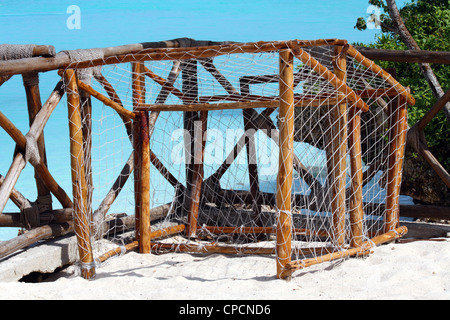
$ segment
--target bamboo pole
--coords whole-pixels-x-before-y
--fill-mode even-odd
[[[371,240],[363,242],[361,246],[356,248],[352,248],[344,251],[339,251],[318,257],[313,258],[294,261],[288,264],[285,268],[293,272],[296,270],[302,269],[317,264],[347,257],[369,253],[374,247],[382,244],[388,242],[398,239],[404,236],[407,232],[407,228],[403,226],[404,227],[397,228],[384,234],[371,239]]]
[[[196,143],[195,128],[196,124],[200,119],[200,114],[196,111],[188,111],[183,113],[184,138],[185,154],[186,187],[183,205],[183,209],[187,212],[191,219],[194,218],[195,212],[188,213],[195,209],[194,198],[196,185],[197,181],[194,181],[194,177],[197,180],[199,172],[194,172]],[[180,66],[182,74],[182,80],[183,104],[189,104],[198,104],[198,79],[197,60],[185,60],[181,62]],[[192,230],[195,230],[196,225],[188,225],[186,233],[192,235]]]
[[[228,227],[206,226],[202,226],[202,229],[204,229],[211,233],[218,234],[231,234],[235,233],[244,234],[276,234],[277,229],[273,227],[248,227],[242,226]],[[329,232],[326,230],[314,230],[299,228],[293,228],[292,231],[295,235],[310,235],[314,236],[325,237],[329,236]]]
[[[248,170],[250,185],[250,189],[252,197],[252,207],[254,214],[254,221],[258,226],[262,226],[261,217],[261,206],[256,199],[259,197],[259,180],[257,162],[256,147],[254,135],[258,129],[255,124],[252,120],[253,110],[251,109],[242,109],[245,135],[245,142],[247,153]],[[248,83],[244,82],[243,84],[242,81],[240,86],[241,90],[241,95],[250,94],[250,89]]]
[[[14,157],[13,161],[0,187],[0,214],[2,213],[9,199],[20,174],[24,168],[26,164],[26,162],[22,154],[23,153],[18,152]]]
[[[71,63],[65,67],[87,68],[102,65],[124,63],[136,61],[142,62],[146,61],[175,60],[184,60],[206,58],[215,57],[228,54],[251,53],[274,52],[288,48],[305,47],[329,45],[343,45],[347,44],[347,40],[325,39],[307,40],[276,41],[247,43],[235,43],[223,45],[207,46],[203,46],[186,49],[185,47],[179,48],[163,48],[143,50],[138,53],[117,55],[94,60]],[[0,75],[7,74],[14,74],[14,69],[18,69],[18,66],[6,68],[0,62]]]
[[[76,72],[71,69],[66,69],[64,73],[67,94],[69,122],[70,142],[71,164],[74,205],[73,209],[74,221],[79,253],[81,262],[81,274],[84,279],[89,279],[95,276],[95,268],[93,255],[90,236],[90,219],[88,216],[87,189],[84,165],[83,138],[80,100],[78,92],[76,77]]]
[[[294,116],[293,71],[293,53],[289,50],[282,50],[279,54],[280,80],[279,82],[280,102],[279,116],[280,126],[280,141],[279,168],[277,180],[277,184],[276,201],[279,214],[277,221],[276,243],[277,263],[277,278],[285,279],[291,277],[291,272],[284,267],[291,261],[291,227],[292,223],[291,206],[292,179],[293,173],[293,145],[294,123]]]
[[[358,247],[362,245],[363,235],[363,221],[364,217],[363,204],[363,196],[362,192],[363,182],[361,138],[361,125],[360,112],[351,106],[349,113],[349,127],[348,132],[351,174],[351,191],[349,199],[349,209],[351,234],[350,243],[351,247]]]
[[[21,150],[25,150],[26,144],[26,138],[18,128],[1,112],[0,113],[0,125],[11,137],[16,143]]]
[[[346,54],[353,58],[371,71],[378,75],[382,78],[394,88],[396,89],[398,93],[404,97],[409,105],[415,105],[415,99],[411,95],[408,90],[399,83],[394,77],[370,60],[365,57],[353,47],[350,44]]]
[[[36,72],[32,74],[26,74],[22,75],[26,94],[28,111],[29,117],[29,123],[30,127],[31,127],[37,114],[42,108],[42,106],[40,94],[38,80],[39,82],[39,76]],[[50,200],[49,202],[45,204],[46,209],[52,209],[51,200],[50,191],[47,187],[42,179],[38,174],[35,168],[35,176],[38,198],[38,204],[41,199],[49,198]],[[42,134],[36,139],[40,160],[42,158],[43,164],[47,165],[47,161],[46,157],[44,135]]]
[[[142,199],[141,201],[142,193],[140,189],[141,185],[140,181],[142,173],[140,172],[142,167],[140,163],[142,151],[142,144],[140,128],[141,117],[138,117],[133,123],[133,137],[134,159],[134,181],[135,205],[136,237],[136,241],[140,242],[140,218]],[[145,77],[143,73],[143,63],[136,63],[131,64],[132,78],[132,89],[133,107],[133,111],[136,112],[136,107],[145,101],[144,93]]]
[[[40,215],[40,219],[42,224],[46,224],[55,222],[56,223],[62,223],[70,221],[73,221],[72,208],[66,208],[64,209],[60,209],[48,211]],[[11,213],[7,212],[3,212],[3,213],[0,217],[0,227],[5,227],[24,228],[26,227],[23,222],[21,218],[21,212],[15,212]],[[30,205],[24,209],[32,208]]]
[[[385,215],[385,232],[391,231],[398,227],[399,221],[399,199],[404,151],[407,129],[407,103],[403,96],[400,96],[389,103],[391,112],[390,120],[389,143],[389,152],[388,161],[386,194],[387,192]]]
[[[348,85],[331,72],[308,53],[300,48],[294,48],[293,52],[296,57],[326,80],[338,91],[342,94],[355,105],[355,107],[364,111],[368,111],[369,107]]]
[[[51,58],[38,57],[5,61],[0,61],[0,77],[8,75],[21,74],[31,72],[44,72],[52,70],[64,69],[69,67],[86,68],[103,65],[150,60],[178,60],[196,58],[204,58],[233,53],[253,53],[277,51],[286,48],[337,45],[341,46],[347,44],[347,40],[329,39],[320,39],[318,40],[299,40],[271,42],[239,43],[215,45],[211,46],[197,47],[187,55],[186,48],[173,48],[180,46],[174,42],[171,45],[167,40],[164,49],[153,49],[140,50],[143,48],[142,44],[103,48],[105,58],[79,62],[72,62],[69,55],[64,52],[60,52]]]
[[[192,181],[191,198],[188,215],[188,223],[186,229],[186,235],[189,237],[196,237],[199,209],[201,198],[201,192],[204,174],[204,156],[206,137],[208,111],[202,111],[200,114],[200,121],[196,121],[194,124],[194,155],[193,160],[194,160],[192,176]]]
[[[151,242],[150,233],[151,229],[150,220],[150,151],[149,138],[148,117],[148,113],[140,112],[140,137],[141,143],[140,166],[140,179],[139,181],[140,185],[139,189],[141,194],[140,199],[140,221],[139,225],[140,229],[139,248],[139,253],[150,253],[150,240]]]
[[[52,70],[64,69],[68,67],[72,62],[68,53],[64,51],[54,54],[51,46],[47,46],[47,50],[41,46],[37,46],[33,49],[37,53],[32,55],[43,55],[44,57],[38,57],[5,61],[0,61],[0,74],[21,74],[31,72],[44,72]],[[154,42],[146,42],[101,48],[103,52],[103,56],[106,57],[117,55],[130,54],[138,52],[144,49],[157,48],[170,48],[179,47],[179,39],[175,39],[173,40]],[[52,56],[50,59],[46,56]]]
[[[332,180],[331,185],[331,205],[333,217],[333,235],[334,245],[340,247],[344,245],[345,239],[345,221],[346,205],[345,201],[346,195],[346,166],[347,144],[347,105],[345,102],[334,106],[331,112],[332,119],[331,126],[331,131],[332,135],[331,140],[331,159],[326,160],[331,162],[331,176]],[[341,54],[343,47],[336,47],[334,51],[336,58],[333,64],[334,72],[337,78],[344,83],[346,82],[346,73],[347,69],[345,56]],[[340,92],[339,95],[345,97],[345,93]]]
[[[10,198],[11,200],[19,209],[31,207],[30,201],[22,195],[19,191],[14,188],[11,191]],[[5,178],[0,174],[0,187],[3,183]],[[1,216],[0,214],[0,220],[1,218],[2,214]]]
[[[443,109],[448,102],[450,102],[450,87],[446,92],[425,115],[424,115],[422,119],[420,119],[417,125],[419,129],[420,130],[424,130],[427,125],[437,114],[439,112]]]
[[[203,245],[195,244],[182,244],[158,243],[152,242],[152,249],[155,251],[161,250],[162,251],[185,252],[193,253],[197,253],[212,254],[216,253],[221,254],[249,254],[270,255],[275,253],[275,250],[272,248],[250,247],[242,247],[230,246],[214,244],[201,244]]]
[[[122,255],[129,251],[133,250],[139,247],[139,241],[134,241],[122,247],[119,247],[111,250],[102,255],[97,259],[101,263],[105,262],[108,259],[118,255]],[[149,234],[150,239],[154,240],[160,238],[169,236],[183,232],[185,230],[185,226],[183,224],[155,231],[154,231]]]
[[[1,259],[19,250],[27,247],[39,241],[47,239],[51,237],[58,237],[69,233],[73,231],[74,227],[72,221],[61,223],[53,223],[49,225],[38,227],[27,232],[21,235],[7,241],[4,241],[0,247],[0,259]]]
[[[215,254],[227,254],[240,255],[244,254],[259,255],[272,255],[276,253],[275,248],[253,247],[241,247],[226,245],[220,245],[216,243],[210,244],[177,244],[152,242],[152,247],[154,251],[169,252],[185,252],[192,253]],[[311,248],[307,248],[293,249],[297,255],[305,256],[313,254],[316,255],[326,253],[330,253],[332,249],[325,247],[313,247]]]
[[[216,67],[213,63],[213,59],[211,58],[208,58],[204,59],[200,59],[199,61],[201,65],[205,68],[230,95],[235,94],[240,94],[237,90],[231,83]]]
[[[279,102],[278,98],[263,97],[262,101],[256,101],[236,102],[212,104],[206,103],[184,104],[163,105],[157,104],[143,104],[137,107],[136,111],[208,111],[221,110],[234,109],[275,108],[279,108]],[[334,97],[315,98],[305,97],[294,98],[294,107],[318,107],[337,104],[340,100]]]
[[[87,197],[86,199],[87,203],[92,204],[93,190],[92,163],[92,105],[91,96],[84,91],[79,90],[79,94],[82,125],[82,129],[84,152],[84,166],[87,188]],[[93,218],[92,206],[90,205],[88,207],[91,226],[93,226],[92,220]]]
[[[77,82],[80,89],[88,93],[106,105],[114,109],[115,111],[129,119],[133,119],[136,117],[135,116],[134,112],[128,110],[119,104],[103,95],[95,90],[90,86],[86,84],[79,80]]]
[[[160,85],[166,90],[174,95],[181,100],[183,100],[184,96],[182,92],[178,89],[173,86],[169,81],[159,76],[153,72],[144,65],[143,67],[144,69],[144,74],[154,81]]]

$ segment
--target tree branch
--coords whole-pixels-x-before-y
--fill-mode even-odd
[[[399,35],[402,40],[410,50],[421,50],[421,49],[408,30],[405,25],[401,17],[397,6],[395,0],[386,0],[389,11],[389,14],[393,22],[394,26],[397,30],[397,34]],[[444,94],[444,92],[440,85],[438,80],[435,75],[431,67],[428,63],[419,63],[422,73],[424,77],[428,83],[436,99],[441,98]],[[447,103],[443,110],[445,114],[448,121],[450,122],[450,103]]]

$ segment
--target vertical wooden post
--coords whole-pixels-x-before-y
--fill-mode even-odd
[[[200,111],[200,121],[196,121],[194,125],[194,160],[192,176],[192,181],[191,198],[188,215],[188,224],[186,228],[186,235],[189,237],[195,237],[196,235],[198,217],[201,198],[201,190],[204,174],[204,169],[203,165],[206,136],[208,111]]]
[[[134,159],[134,176],[135,210],[135,225],[136,241],[140,242],[141,233],[140,235],[141,228],[140,223],[141,217],[140,217],[142,209],[142,194],[141,185],[142,171],[141,161],[142,153],[141,124],[140,112],[133,123],[133,137]],[[143,62],[134,62],[131,64],[132,70],[132,91],[133,109],[136,110],[139,105],[145,102],[145,77],[144,73]]]
[[[140,112],[140,138],[141,142],[140,167],[140,187],[139,189],[141,194],[140,199],[140,221],[139,225],[140,229],[139,250],[140,253],[150,253],[151,249],[150,241],[151,242],[150,234],[151,230],[150,213],[150,154],[149,131],[149,121],[147,112]]]
[[[71,69],[67,69],[64,73],[67,93],[70,141],[71,163],[73,194],[73,211],[76,235],[81,263],[81,274],[83,278],[88,279],[92,278],[95,274],[95,269],[90,236],[90,219],[88,216],[88,211],[86,198],[87,196],[87,186],[84,165],[83,138],[81,116],[80,96],[79,97],[75,71]]]
[[[254,123],[252,123],[252,116],[257,112],[252,109],[242,109],[243,116],[245,135],[245,142],[247,153],[248,168],[249,172],[250,192],[252,199],[252,206],[255,224],[262,227],[261,214],[261,203],[258,198],[260,193],[259,192],[259,180],[257,162],[256,148],[255,141],[255,134],[257,129]],[[241,82],[240,89],[241,87],[241,95],[246,95],[250,94],[249,86],[248,82]]]
[[[276,232],[277,238],[276,243],[277,265],[277,278],[285,279],[291,277],[291,272],[284,267],[291,261],[291,239],[292,233],[291,199],[293,172],[293,145],[294,123],[294,104],[293,81],[293,56],[291,50],[281,50],[279,64],[280,72],[279,88],[280,96],[279,120],[280,134],[280,139],[279,144],[280,148],[279,159],[279,169],[277,179],[277,183],[276,202],[279,213],[277,221],[277,228]]]
[[[331,130],[332,134],[332,175],[332,193],[331,204],[333,219],[333,232],[334,244],[339,247],[343,245],[345,241],[345,215],[346,205],[345,201],[346,179],[346,166],[347,144],[347,104],[344,102],[333,107],[332,112],[332,126]],[[341,54],[343,48],[339,46],[335,48],[335,59],[333,62],[334,72],[338,78],[345,83],[346,79],[346,56]],[[339,91],[339,97],[344,99],[345,95]]]
[[[39,73],[32,73],[28,74],[22,74],[26,94],[30,129],[32,125],[37,114],[41,110],[42,106],[39,87]],[[50,191],[47,187],[42,179],[38,174],[35,168],[35,177],[37,189],[37,195],[38,193],[37,201],[40,206],[44,206],[46,211],[52,209],[51,199],[51,195]],[[45,148],[44,134],[42,133],[37,139],[37,144],[40,158],[43,164],[47,165],[47,162]]]
[[[385,218],[385,233],[396,229],[399,224],[399,198],[402,172],[402,168],[407,129],[407,104],[405,98],[400,96],[390,102],[390,120],[389,143],[389,152],[387,174],[387,192]]]
[[[363,203],[362,186],[363,180],[362,161],[361,138],[361,133],[360,112],[356,107],[351,107],[349,113],[349,148],[351,172],[351,193],[349,201],[350,208],[349,208],[351,235],[350,243],[351,247],[360,247],[363,242],[363,218],[364,220]]]
[[[185,142],[186,174],[186,188],[183,208],[188,212],[188,225],[186,228],[186,235],[190,237],[195,237],[197,226],[198,211],[201,197],[201,186],[203,178],[203,160],[199,161],[203,156],[204,143],[202,141],[200,153],[195,150],[198,143],[194,143],[196,136],[195,123],[206,123],[207,113],[201,115],[205,118],[203,120],[199,112],[195,111],[191,112],[184,112],[184,128],[185,132],[184,137]],[[197,60],[185,60],[181,61],[182,79],[183,102],[193,104],[198,102],[198,93]]]
[[[141,163],[140,165],[142,150],[142,145],[140,129],[141,123],[141,114],[137,113],[135,118],[133,122],[133,131],[132,138],[133,136],[134,170],[134,187],[135,209],[135,240],[140,242],[140,228],[141,196],[141,192],[140,188],[141,186],[140,182],[141,176]]]
[[[92,203],[93,191],[92,163],[92,103],[90,94],[89,94],[84,91],[79,91],[80,101],[81,115],[83,136],[84,150],[84,165],[85,175],[88,187],[87,192],[87,200],[88,204]],[[93,220],[93,214],[91,205],[89,208],[89,215]]]

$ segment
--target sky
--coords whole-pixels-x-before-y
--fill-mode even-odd
[[[155,1],[143,0],[127,1],[111,0],[107,1],[79,0],[13,0],[0,0],[0,13],[1,43],[33,43],[54,45],[57,50],[85,48],[99,46],[109,46],[140,42],[167,40],[179,37],[190,37],[199,40],[236,41],[247,42],[263,40],[274,40],[336,38],[345,39],[351,42],[372,42],[379,30],[367,30],[363,32],[353,29],[358,17],[367,17],[371,10],[367,0],[279,0],[173,0]],[[74,12],[66,10],[73,5],[79,7],[79,28],[70,29],[67,24]],[[396,1],[401,8],[405,0]]]

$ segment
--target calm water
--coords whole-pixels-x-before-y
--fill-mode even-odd
[[[53,44],[57,50],[102,47],[148,41],[156,41],[186,36],[199,39],[247,41],[295,39],[342,38],[351,41],[371,42],[377,30],[363,33],[354,30],[353,26],[357,17],[366,15],[367,6],[365,1],[354,0],[342,2],[327,0],[318,2],[302,1],[240,1],[236,0],[222,1],[138,1],[126,2],[117,0],[104,2],[96,1],[26,1],[0,1],[0,26],[2,33],[0,43],[24,43]],[[44,133],[47,149],[48,165],[52,174],[64,190],[71,195],[71,182],[66,100],[64,99],[57,107],[47,124]],[[21,76],[15,76],[0,88],[0,110],[25,134],[29,128],[25,97]],[[15,145],[7,134],[0,130],[0,174],[5,175],[11,163]],[[15,187],[31,200],[37,199],[32,165],[27,164]],[[153,205],[167,202],[172,195],[166,192],[168,184],[156,174],[151,177],[155,189],[152,195]],[[115,177],[129,156],[129,144],[121,135],[123,152],[107,163],[110,169],[104,176]],[[44,103],[59,79],[54,71],[40,75],[41,97]],[[81,9],[80,29],[70,29],[66,23],[74,12],[66,10],[74,3]],[[117,152],[106,147],[97,154],[93,165],[99,168],[106,164],[103,154]],[[96,192],[99,196],[110,187],[109,179],[99,175]],[[262,187],[267,191],[273,191],[274,174],[268,173],[262,181]],[[17,229],[0,228],[0,242],[16,235]],[[125,194],[114,209],[121,210],[133,203]],[[235,180],[236,187],[245,188],[249,181],[243,175]],[[320,152],[312,150],[309,165],[314,166],[321,156]],[[17,212],[15,205],[9,201],[4,212]],[[290,14],[275,17],[272,13],[287,9]],[[401,203],[412,203],[410,198],[402,196]],[[59,208],[58,202],[54,198],[54,207]],[[156,136],[155,141],[166,139]],[[382,196],[382,189],[376,196]],[[100,105],[98,112],[103,112]]]

